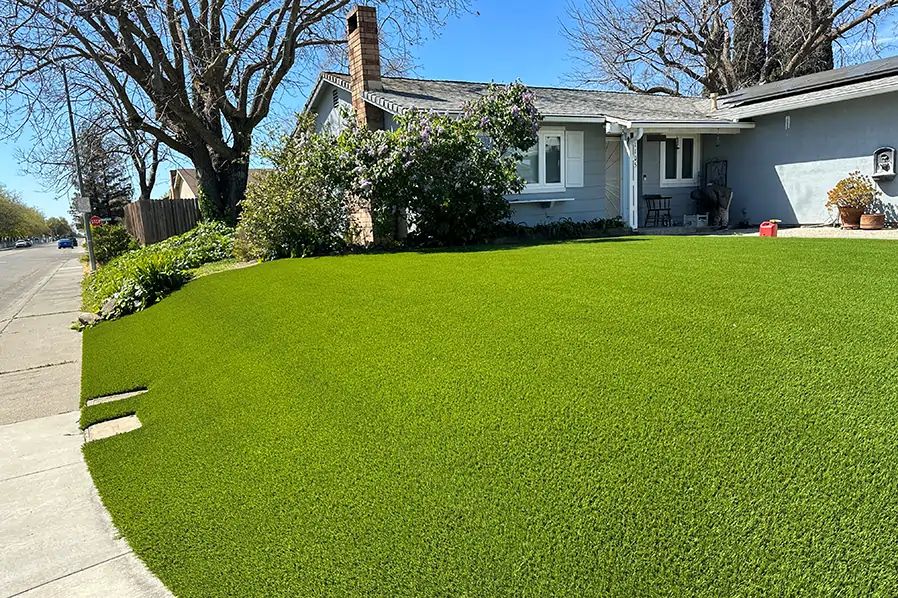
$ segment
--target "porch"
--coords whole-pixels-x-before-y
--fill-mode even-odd
[[[717,158],[714,150],[720,143],[720,136],[738,134],[744,129],[752,128],[754,123],[739,123],[712,121],[688,123],[630,122],[608,123],[609,134],[619,133],[621,137],[621,208],[623,219],[635,230],[649,229],[648,234],[691,234],[713,231],[730,223],[729,210],[732,194],[728,186],[728,161]]]

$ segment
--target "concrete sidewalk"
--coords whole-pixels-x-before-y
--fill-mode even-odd
[[[56,266],[21,297],[0,321],[0,513],[4,513],[0,523],[0,598],[16,596],[32,597],[160,597],[172,595],[134,555],[125,541],[119,537],[95,490],[81,452],[82,436],[78,428],[79,412],[81,334],[69,329],[72,321],[77,317],[82,269],[76,256]]]

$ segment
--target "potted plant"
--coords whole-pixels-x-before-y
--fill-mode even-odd
[[[842,229],[856,229],[860,227],[862,217],[869,206],[881,196],[881,192],[875,185],[870,177],[863,175],[858,171],[853,171],[845,178],[839,181],[833,189],[828,192],[828,200],[825,206],[831,210],[836,207],[839,213]]]

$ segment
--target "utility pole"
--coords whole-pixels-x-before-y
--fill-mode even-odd
[[[79,188],[79,195],[84,198],[84,183],[82,174],[80,156],[69,88],[65,68],[61,68],[66,98],[75,162],[77,176]],[[89,219],[89,213],[82,212],[82,217],[89,257],[91,272],[96,271],[96,263]]]

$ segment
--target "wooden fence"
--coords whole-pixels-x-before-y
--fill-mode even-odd
[[[125,228],[144,245],[148,245],[188,231],[195,227],[201,219],[201,215],[197,199],[185,199],[143,200],[130,203],[125,208]]]

